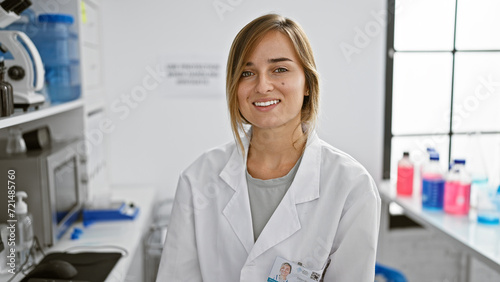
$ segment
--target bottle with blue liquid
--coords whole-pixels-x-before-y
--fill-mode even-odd
[[[445,182],[444,175],[439,163],[439,154],[436,152],[430,152],[430,157],[429,162],[423,167],[422,172],[422,204],[423,208],[433,210],[443,210],[444,196],[444,190]]]
[[[422,178],[423,172],[423,168],[428,165],[430,156],[430,153],[435,152],[437,151],[432,147],[427,147],[426,150],[426,154],[424,158],[424,160],[420,165],[417,172],[418,174],[417,176],[419,181],[417,182],[418,184],[419,193],[423,192],[422,191],[422,184],[423,176]]]

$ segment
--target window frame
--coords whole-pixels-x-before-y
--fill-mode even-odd
[[[386,49],[385,88],[384,132],[383,167],[382,178],[386,180],[390,179],[391,169],[392,137],[396,137],[417,136],[448,135],[449,140],[448,147],[448,163],[450,163],[452,154],[452,144],[453,136],[464,135],[470,134],[472,132],[453,132],[453,106],[455,87],[455,59],[457,53],[474,52],[480,53],[491,52],[500,52],[500,50],[456,50],[457,19],[458,5],[459,0],[455,0],[454,38],[453,43],[453,49],[450,51],[434,51],[430,50],[420,51],[396,51],[394,47],[394,35],[395,22],[396,0],[388,0],[387,5],[387,28]],[[397,52],[427,53],[436,52],[451,52],[452,56],[452,68],[450,106],[450,121],[447,133],[440,134],[430,133],[408,134],[403,134],[393,135],[392,130],[393,78],[394,70],[394,54]],[[500,134],[500,131],[479,131],[480,134]]]

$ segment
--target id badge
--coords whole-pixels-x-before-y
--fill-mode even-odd
[[[319,270],[312,270],[305,267],[296,263],[289,261],[281,257],[277,257],[274,263],[268,278],[266,282],[317,282],[321,279],[326,266]]]

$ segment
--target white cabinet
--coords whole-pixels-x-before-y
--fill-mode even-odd
[[[98,2],[93,0],[40,0],[33,2],[31,8],[37,15],[41,13],[61,13],[73,15],[74,21],[73,28],[78,33],[80,57],[80,67],[82,94],[80,99],[62,104],[52,106],[46,104],[37,110],[31,109],[26,113],[17,108],[14,115],[0,119],[0,139],[6,139],[10,127],[19,126],[23,132],[43,126],[49,126],[54,141],[77,138],[81,138],[80,153],[84,162],[84,174],[82,178],[86,184],[88,197],[92,200],[92,196],[108,189],[105,156],[105,145],[106,133],[103,124],[106,109],[101,64],[101,50],[100,7]]]

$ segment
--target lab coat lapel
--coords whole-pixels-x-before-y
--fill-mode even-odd
[[[296,205],[294,200],[290,193],[287,193],[280,204],[275,211],[258,238],[248,257],[247,262],[249,262],[255,259],[269,249],[283,241],[299,230],[300,230],[301,226],[297,211]]]
[[[311,201],[319,198],[320,163],[321,161],[321,149],[317,135],[313,132],[309,137],[301,163],[293,181],[288,191],[285,195],[260,235],[248,257],[247,262],[252,261],[264,252],[288,238],[301,229],[301,224],[296,205]]]
[[[252,221],[246,177],[246,156],[243,158],[238,148],[235,148],[228,162],[220,174],[220,176],[229,186],[234,192],[233,196],[229,201],[223,210],[223,214],[228,221],[234,232],[241,242],[249,254],[254,244]],[[248,151],[248,140],[243,140],[246,152]]]

